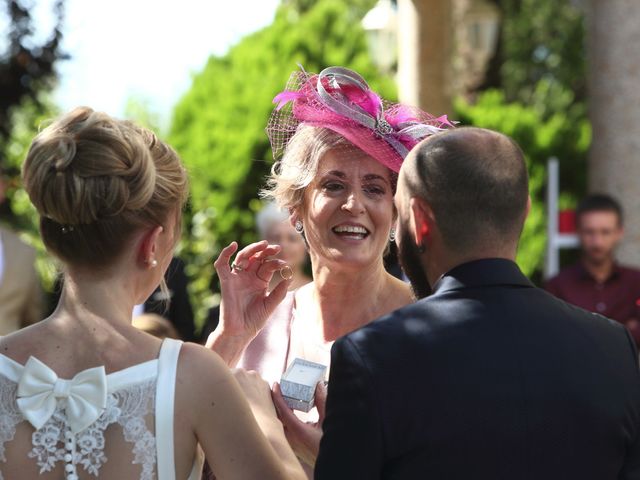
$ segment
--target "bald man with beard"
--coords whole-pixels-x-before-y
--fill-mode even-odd
[[[400,172],[396,200],[399,217],[397,239],[402,265],[420,299],[338,340],[333,347],[324,432],[314,475],[317,480],[361,479],[530,480],[640,479],[640,377],[635,344],[626,329],[616,322],[568,304],[533,286],[514,262],[518,243],[530,205],[526,164],[520,148],[504,134],[477,128],[461,128],[432,136],[418,145],[408,156]]]

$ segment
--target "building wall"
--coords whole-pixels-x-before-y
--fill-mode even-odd
[[[619,252],[621,262],[640,266],[640,55],[637,50],[640,43],[640,0],[589,0],[587,4],[587,45],[589,65],[589,114],[593,129],[593,137],[589,161],[589,187],[591,191],[608,193],[621,200],[626,216],[626,231],[625,240]]]

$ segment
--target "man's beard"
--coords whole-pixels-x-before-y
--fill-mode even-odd
[[[582,253],[582,256],[586,263],[596,266],[601,266],[611,261],[614,257],[613,250],[608,250],[601,248],[594,248],[589,250],[585,249]]]
[[[418,299],[426,297],[432,293],[431,287],[428,281],[426,274],[422,268],[419,249],[411,240],[410,232],[403,228],[402,237],[404,240],[399,246],[399,259],[402,269],[409,279],[414,293]]]

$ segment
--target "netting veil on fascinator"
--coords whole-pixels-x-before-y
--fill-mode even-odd
[[[284,91],[280,92],[273,100],[277,105],[270,118],[266,130],[271,143],[274,159],[280,159],[288,143],[301,124],[327,128],[341,135],[357,147],[393,171],[398,172],[405,157],[415,145],[428,136],[454,126],[445,115],[436,117],[417,108],[387,101],[371,90],[365,80],[354,71],[341,67],[329,67],[316,74],[310,74],[302,70],[293,72]]]

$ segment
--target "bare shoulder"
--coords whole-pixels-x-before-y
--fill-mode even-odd
[[[212,351],[194,343],[184,343],[180,352],[176,382],[176,395],[177,415],[180,419],[180,423],[190,428],[194,432],[201,432],[215,427],[226,429],[230,412],[234,412],[243,401],[242,392],[230,369],[218,355]]]
[[[195,385],[204,385],[226,380],[232,377],[228,367],[218,355],[209,349],[197,344],[189,342],[185,342],[181,347],[178,366],[178,375],[182,383],[192,383]]]
[[[213,406],[225,404],[233,397],[234,391],[233,378],[227,366],[217,354],[195,343],[186,342],[181,346],[176,378],[176,414],[183,426],[188,425],[190,430],[195,432],[203,425],[215,420],[216,415],[219,410]]]
[[[182,345],[178,364],[177,379],[177,395],[182,405],[188,406],[192,413],[192,417],[197,422],[203,413],[209,411],[208,406],[225,404],[235,399],[240,393],[240,389],[230,369],[218,354],[206,348],[194,343],[187,342]]]
[[[19,363],[24,364],[31,355],[38,357],[38,353],[45,349],[48,340],[55,344],[55,336],[46,323],[40,322],[24,328],[5,336],[0,336],[0,353],[11,358]],[[56,344],[53,348],[61,349],[63,345],[60,341],[60,344]]]

